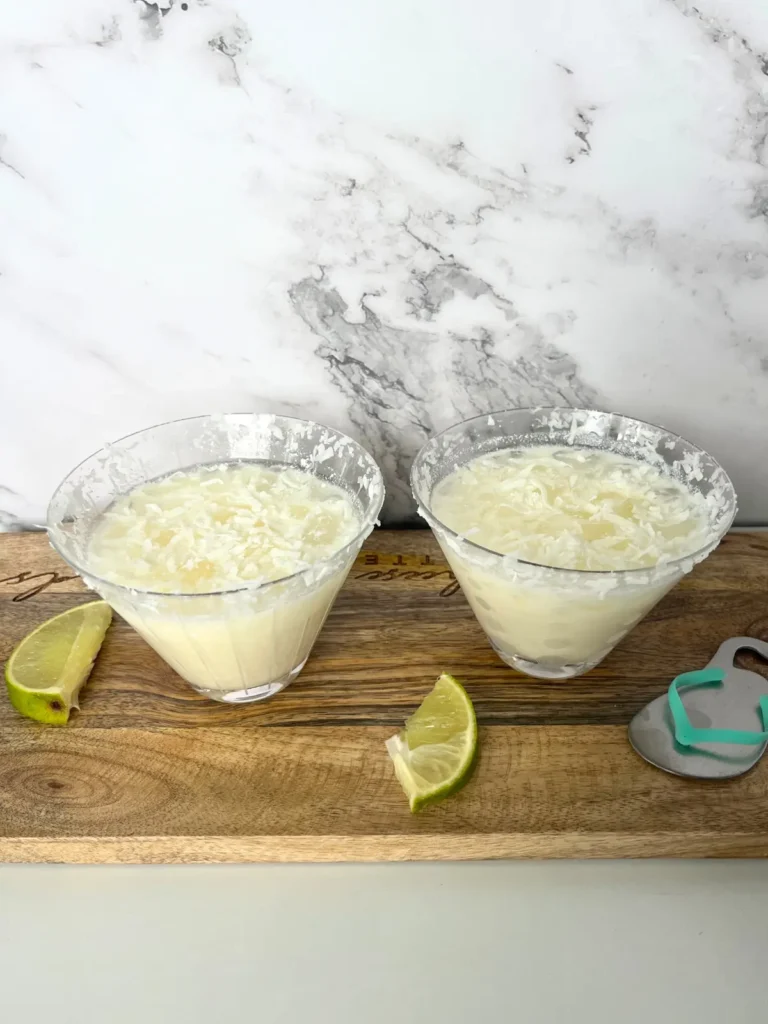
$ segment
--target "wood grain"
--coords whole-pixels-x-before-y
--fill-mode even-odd
[[[150,862],[285,860],[466,859],[503,857],[768,856],[768,758],[747,776],[727,783],[698,783],[667,776],[636,757],[625,738],[629,716],[679,672],[702,666],[726,636],[748,633],[768,639],[765,593],[768,535],[732,534],[715,554],[680,585],[596,671],[573,683],[538,683],[517,675],[496,660],[427,531],[381,531],[371,538],[343,590],[304,673],[285,693],[262,705],[234,709],[198,698],[123,622],[115,621],[82,700],[82,709],[65,729],[46,728],[25,720],[0,700],[0,858],[7,861]],[[382,744],[444,668],[466,680],[481,722],[481,754],[472,783],[447,803],[411,816]],[[87,599],[89,593],[36,534],[0,535],[0,661],[23,635],[48,616]]]
[[[227,726],[329,724],[398,724],[418,704],[431,681],[445,669],[465,680],[483,724],[624,724],[677,674],[706,664],[723,638],[744,633],[768,640],[767,574],[768,534],[732,534],[713,556],[682,581],[600,666],[582,678],[564,682],[536,681],[509,670],[491,650],[429,531],[379,531],[369,540],[335,606],[302,675],[279,699],[241,709],[215,704],[197,695],[123,622],[116,617],[71,728]],[[4,661],[17,641],[43,620],[87,598],[90,592],[55,555],[42,534],[0,534],[0,661]],[[14,709],[0,701],[0,725],[18,725]]]
[[[0,775],[0,856],[5,860],[131,860],[154,861],[454,859],[542,856],[763,856],[768,854],[768,779],[762,769],[725,785],[686,782],[666,775],[640,761],[628,746],[624,729],[617,727],[490,727],[481,731],[481,753],[474,780],[457,796],[416,816],[410,815],[383,748],[388,728],[329,727],[292,729],[239,730],[216,728],[153,730],[43,730],[36,738],[0,731],[4,753]]]

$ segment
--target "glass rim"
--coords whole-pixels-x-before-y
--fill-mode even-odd
[[[414,457],[410,473],[411,491],[418,504],[419,511],[432,527],[433,523],[453,538],[484,554],[489,554],[501,559],[510,558],[522,565],[555,573],[574,573],[586,578],[606,577],[612,578],[660,572],[674,568],[688,560],[698,560],[713,549],[732,526],[737,510],[737,495],[729,475],[722,465],[707,451],[686,438],[652,422],[618,413],[582,407],[556,406],[531,406],[491,411],[466,418],[448,426],[425,442]],[[417,464],[432,444],[438,441],[451,431],[488,418],[516,413],[549,413],[566,412],[592,414],[619,419],[653,429],[684,443],[696,452],[707,456],[722,473],[730,490],[732,511],[723,528],[706,543],[695,551],[668,561],[645,567],[613,570],[601,570],[579,569],[548,565],[520,558],[511,553],[507,554],[484,547],[450,528],[434,514],[427,500],[423,500],[418,491],[415,476]]]
[[[339,430],[313,420],[279,414],[247,412],[230,412],[205,414],[169,420],[129,433],[99,448],[84,458],[69,471],[56,487],[46,508],[46,531],[49,543],[56,553],[82,577],[87,577],[101,584],[146,597],[191,599],[206,598],[249,592],[263,591],[277,584],[288,582],[328,564],[358,544],[360,546],[375,524],[384,502],[385,494],[383,475],[377,461],[358,441]],[[261,582],[251,582],[229,588],[202,592],[176,591],[157,591],[119,583],[100,576],[82,567],[73,559],[67,557],[56,542],[51,528],[51,509],[63,487],[79,469],[106,449],[157,429],[175,424],[214,419],[214,418],[247,417],[254,419],[268,418],[274,421],[285,421],[319,427],[333,432],[338,438],[348,442],[369,461],[374,471],[374,500],[369,511],[365,515],[360,529],[351,540],[324,558],[288,575]]]

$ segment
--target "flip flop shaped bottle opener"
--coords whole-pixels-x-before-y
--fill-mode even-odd
[[[742,649],[752,650],[768,662],[768,643],[748,637],[737,637],[725,641],[705,669],[680,675],[671,683],[667,692],[650,703],[635,716],[629,725],[629,739],[635,750],[650,763],[668,772],[682,776],[703,779],[727,779],[743,774],[757,763],[768,746],[768,680],[755,672],[734,666],[735,655]]]

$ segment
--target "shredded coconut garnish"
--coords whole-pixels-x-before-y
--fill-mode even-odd
[[[166,593],[200,593],[228,589],[247,582],[266,582],[288,576],[325,560],[353,540],[361,528],[361,517],[351,497],[341,488],[310,473],[291,468],[252,463],[230,463],[179,472],[141,486],[121,498],[102,515],[89,544],[89,562],[96,575],[125,586]]]
[[[579,447],[536,446],[522,449],[505,449],[475,458],[440,481],[431,495],[432,514],[451,530],[485,548],[528,561],[559,568],[604,571],[652,567],[696,552],[711,539],[710,509],[704,497],[652,465],[609,452]]]

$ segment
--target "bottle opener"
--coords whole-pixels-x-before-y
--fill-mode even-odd
[[[679,675],[671,684],[667,692],[650,703],[633,718],[629,727],[629,740],[635,751],[652,764],[672,774],[701,779],[724,779],[736,777],[748,771],[758,762],[768,746],[768,680],[755,672],[734,666],[735,655],[742,649],[752,650],[768,662],[768,643],[748,637],[737,637],[724,641],[705,669]]]

